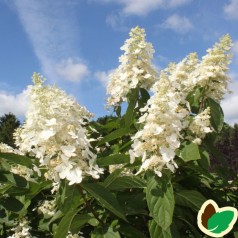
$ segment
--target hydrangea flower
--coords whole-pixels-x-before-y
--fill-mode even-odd
[[[130,38],[126,40],[124,45],[120,48],[125,52],[119,59],[120,65],[110,76],[110,80],[107,87],[107,94],[110,94],[110,96],[107,100],[108,105],[111,106],[117,105],[123,102],[127,101],[127,96],[130,90],[138,86],[142,88],[149,89],[158,78],[158,75],[152,63],[152,60],[154,51],[153,47],[151,43],[146,42],[145,37],[145,30],[138,27],[132,28],[129,34]]]
[[[228,53],[231,47],[231,40],[229,35],[225,35],[219,42],[215,44],[213,48],[208,50],[208,54],[199,61],[196,54],[192,53],[178,64],[172,64],[160,73],[159,79],[152,88],[154,94],[148,101],[146,106],[140,110],[144,113],[139,119],[139,123],[143,123],[144,127],[136,133],[132,139],[133,141],[132,148],[129,152],[132,164],[137,156],[142,158],[142,164],[138,172],[149,169],[154,171],[158,176],[162,175],[161,171],[165,166],[173,172],[177,166],[174,160],[176,151],[180,146],[180,140],[184,138],[184,130],[190,130],[195,137],[187,138],[195,143],[200,144],[205,135],[213,130],[210,123],[210,108],[205,108],[196,115],[192,115],[189,103],[186,99],[189,93],[199,87],[204,87],[204,98],[209,97],[219,102],[227,91],[227,82],[230,80],[226,73],[228,69],[227,65],[230,63],[230,54]]]
[[[85,123],[93,116],[85,108],[81,106],[72,98],[66,95],[66,93],[55,86],[53,87],[43,85],[44,80],[42,78],[39,74],[33,73],[33,85],[28,87],[29,97],[29,104],[25,122],[23,126],[15,131],[16,144],[23,153],[27,153],[39,159],[41,166],[44,166],[48,168],[48,172],[45,174],[46,178],[56,181],[60,179],[67,179],[70,185],[76,183],[80,183],[85,176],[91,176],[96,179],[98,179],[103,170],[95,164],[96,155],[92,151],[90,140],[87,136],[88,133],[85,127]]]

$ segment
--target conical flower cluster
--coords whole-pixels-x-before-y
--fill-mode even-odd
[[[49,179],[57,180],[66,178],[69,182],[69,184],[80,183],[84,176],[91,176],[94,178],[99,178],[99,174],[103,172],[95,163],[96,155],[91,151],[90,139],[87,138],[87,131],[84,126],[85,124],[92,116],[86,109],[78,104],[75,100],[68,96],[62,91],[56,87],[44,86],[43,83],[44,81],[41,76],[35,73],[33,76],[33,86],[29,86],[29,105],[24,125],[16,131],[15,136],[17,145],[22,152],[32,155],[39,159],[41,166],[47,167],[48,171],[45,176]]]
[[[149,89],[158,78],[158,75],[152,63],[153,55],[154,51],[153,47],[151,43],[146,42],[145,37],[146,37],[144,29],[138,28],[140,27],[136,27],[131,30],[130,34],[130,38],[126,40],[124,45],[120,48],[125,52],[119,59],[120,65],[110,76],[110,80],[107,89],[107,94],[111,94],[107,101],[108,105],[111,106],[117,105],[123,102],[127,101],[127,96],[130,90],[138,86],[142,88]]]
[[[226,34],[213,48],[208,50],[208,54],[199,61],[196,54],[192,53],[178,64],[171,64],[165,70],[161,71],[159,79],[154,85],[152,89],[154,94],[148,101],[146,107],[140,110],[145,114],[139,119],[139,123],[143,123],[144,127],[136,133],[133,139],[132,149],[129,151],[132,164],[137,156],[142,158],[142,164],[138,173],[144,170],[154,170],[157,175],[162,176],[161,172],[164,166],[174,171],[177,166],[174,160],[176,151],[180,146],[181,139],[187,139],[199,144],[206,134],[213,130],[210,123],[210,108],[205,108],[196,115],[191,112],[189,103],[187,100],[188,93],[193,91],[199,87],[204,87],[204,92],[203,99],[209,97],[217,101],[221,100],[227,91],[227,83],[230,78],[226,75],[230,61],[230,54],[228,53],[231,47],[231,38]],[[186,137],[185,129],[191,131],[192,136]]]

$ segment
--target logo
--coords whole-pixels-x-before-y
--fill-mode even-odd
[[[238,218],[238,212],[236,208],[232,207],[225,207],[219,208],[217,204],[212,200],[207,200],[202,206],[198,213],[197,220],[198,226],[201,231],[207,235],[211,236],[212,237],[220,237],[225,235],[229,233],[232,229]]]

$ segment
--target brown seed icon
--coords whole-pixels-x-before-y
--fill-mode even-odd
[[[215,212],[216,214],[216,211],[214,207],[211,203],[209,203],[204,210],[204,211],[201,217],[203,227],[204,226],[207,230],[208,228],[208,220]]]

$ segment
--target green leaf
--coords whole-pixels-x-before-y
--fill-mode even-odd
[[[108,187],[110,190],[124,190],[130,188],[145,188],[146,186],[146,185],[145,181],[138,177],[134,176],[125,176],[121,177],[117,177]]]
[[[197,211],[201,208],[202,204],[207,200],[202,194],[197,191],[193,190],[181,190],[183,191],[175,192],[175,198],[176,204],[194,209]]]
[[[121,174],[122,169],[117,169],[112,173],[104,180],[103,184],[106,188],[107,187],[112,183],[113,183],[116,178]]]
[[[138,88],[131,90],[131,92],[129,96],[129,101],[128,99],[129,104],[126,112],[124,117],[125,119],[125,125],[127,129],[130,128],[131,124],[133,123],[134,117],[133,118],[134,109],[136,105],[138,98]]]
[[[27,187],[28,183],[26,179],[25,178],[18,175],[19,174],[14,174],[10,172],[6,171],[4,171],[0,170],[0,182],[6,183],[8,182],[13,185],[17,187]]]
[[[4,158],[5,159],[9,162],[10,162],[21,165],[25,166],[29,168],[30,167],[32,167],[32,159],[29,158],[25,156],[19,155],[12,153],[1,153],[0,151],[0,158]]]
[[[13,197],[4,197],[6,198],[1,198],[0,200],[0,204],[6,209],[13,212],[19,212],[24,206],[24,204],[17,199]]]
[[[70,228],[70,226],[75,215],[77,214],[78,210],[78,209],[71,208],[65,215],[61,220],[57,228],[56,232],[54,236],[54,238],[65,238],[67,235]]]
[[[179,157],[180,156],[183,160],[183,161],[187,162],[190,161],[197,160],[201,159],[199,151],[198,146],[197,144],[190,142],[192,143],[188,143],[181,149]]]
[[[112,141],[116,139],[121,137],[127,133],[127,129],[125,128],[122,128],[118,129],[105,136],[104,138],[97,143],[97,146],[99,146],[107,142]]]
[[[100,166],[105,166],[117,164],[121,164],[128,163],[130,162],[130,158],[129,155],[121,154],[114,154],[116,155],[111,155],[106,157],[98,158],[97,160],[97,164]]]
[[[127,221],[122,209],[119,204],[116,198],[115,197],[108,189],[101,185],[96,183],[82,183],[81,186],[87,191],[107,209],[113,213],[117,216],[123,219],[123,220]]]
[[[69,209],[74,208],[76,208],[84,203],[84,201],[80,192],[79,189],[76,184],[72,185],[69,186],[66,182],[64,187],[63,185],[61,188],[61,194],[60,198],[57,202],[60,210],[64,213],[67,213]]]
[[[162,227],[157,224],[155,220],[150,220],[149,223],[149,227],[150,237],[153,238],[172,238],[170,231],[170,230],[168,227],[166,230],[162,229]]]
[[[122,237],[131,238],[146,238],[146,236],[139,230],[128,224],[124,224],[120,225],[120,226],[119,230],[122,235],[125,235]]]
[[[112,227],[108,227],[110,228],[99,228],[93,231],[92,235],[91,233],[91,238],[119,238],[121,237],[118,231],[114,231]]]
[[[70,230],[72,234],[78,233],[83,226],[87,223],[92,224],[90,225],[95,226],[99,224],[99,221],[91,214],[76,214],[78,215],[74,216],[73,221],[71,223]]]
[[[238,232],[235,232],[234,235],[235,238],[238,238]]]
[[[215,131],[220,132],[222,130],[224,122],[224,116],[223,111],[220,105],[212,99],[211,98],[207,98],[205,103],[207,107],[210,107],[211,120],[211,124]]]
[[[210,232],[218,234],[226,230],[229,226],[233,219],[235,215],[233,211],[229,210],[225,210],[227,211],[218,212],[212,215],[208,220],[208,229]]]
[[[147,187],[146,196],[148,207],[152,216],[159,226],[166,230],[171,224],[172,222],[174,207],[174,197],[173,188],[171,182],[167,177],[168,176],[164,175],[160,178],[156,176],[154,176],[150,177],[148,183]]]

